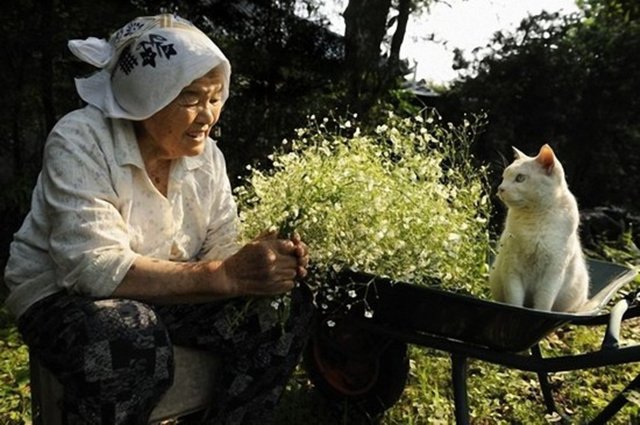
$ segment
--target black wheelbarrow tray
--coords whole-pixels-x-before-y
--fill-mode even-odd
[[[640,361],[640,345],[620,346],[618,342],[620,328],[623,321],[640,315],[636,288],[626,292],[609,310],[608,304],[620,289],[634,279],[636,271],[620,265],[596,260],[588,260],[591,283],[589,302],[577,313],[552,312],[519,307],[432,287],[415,285],[354,271],[340,272],[336,284],[360,289],[365,301],[347,310],[343,308],[326,309],[319,317],[318,325],[305,353],[304,363],[312,381],[319,390],[333,398],[355,402],[368,414],[377,416],[393,405],[402,394],[408,373],[407,343],[449,352],[452,363],[452,380],[456,423],[469,424],[469,412],[467,394],[467,359],[473,358],[516,369],[537,373],[548,412],[561,414],[556,407],[548,377],[549,373],[594,368]],[[543,357],[538,343],[558,328],[567,324],[588,326],[607,325],[602,345],[597,351],[554,357]],[[592,420],[591,424],[604,424],[620,410],[627,401],[623,394],[628,390],[640,387],[640,376],[635,379]]]

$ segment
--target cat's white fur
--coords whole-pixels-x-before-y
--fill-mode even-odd
[[[516,160],[504,170],[502,181],[498,189],[498,196],[508,208],[504,230],[500,239],[496,257],[490,273],[491,292],[496,301],[543,310],[564,311],[577,311],[588,299],[589,277],[578,234],[579,214],[576,200],[569,190],[562,166],[549,146],[544,144],[536,157],[530,157],[514,148]]]

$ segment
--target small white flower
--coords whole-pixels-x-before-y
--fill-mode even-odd
[[[456,242],[460,240],[461,238],[461,236],[459,234],[455,233],[449,233],[448,238],[449,241]]]
[[[378,125],[375,130],[375,131],[377,134],[381,134],[387,131],[388,130],[388,126],[385,124],[381,125]]]

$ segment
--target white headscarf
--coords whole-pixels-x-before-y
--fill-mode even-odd
[[[216,67],[221,66],[225,79],[223,101],[228,97],[231,67],[229,61],[209,37],[188,21],[170,14],[136,18],[114,33],[108,41],[92,37],[82,40],[72,40],[67,44],[74,55],[101,70],[87,78],[77,78],[75,82],[77,91],[82,99],[103,111],[108,117],[141,120],[148,118],[170,103],[184,88]]]

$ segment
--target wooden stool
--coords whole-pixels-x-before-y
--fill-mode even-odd
[[[174,383],[165,394],[150,416],[150,424],[158,424],[164,420],[177,418],[206,409],[213,399],[213,388],[215,372],[218,366],[218,361],[216,357],[208,352],[174,345],[175,365]],[[30,356],[31,389],[32,399],[32,419],[33,425],[61,425],[61,412],[59,406],[62,399],[62,387],[55,377],[32,356]]]

